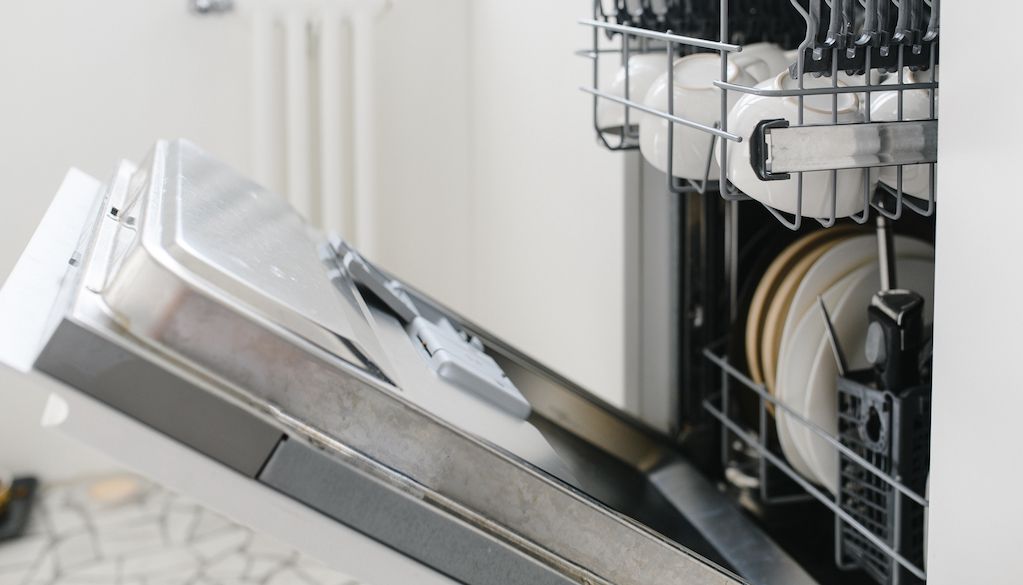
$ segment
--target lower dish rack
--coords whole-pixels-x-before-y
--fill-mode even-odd
[[[925,519],[928,502],[924,495],[929,462],[930,384],[892,393],[869,386],[869,372],[852,372],[838,380],[838,434],[833,434],[786,405],[730,363],[713,347],[704,349],[703,356],[720,370],[720,393],[705,400],[702,406],[721,423],[723,465],[728,466],[733,436],[747,445],[759,457],[757,476],[761,502],[778,505],[804,498],[799,492],[778,495],[776,469],[835,515],[835,557],[839,568],[863,570],[875,580],[885,585],[925,583],[924,544]],[[769,405],[830,445],[837,452],[839,464],[839,488],[835,496],[802,475],[771,445]],[[757,423],[753,429],[733,413],[739,396],[735,391],[752,393],[757,403]]]

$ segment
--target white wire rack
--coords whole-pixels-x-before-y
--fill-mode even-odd
[[[871,210],[890,219],[899,219],[906,209],[926,217],[935,213],[939,0],[792,0],[778,3],[777,10],[793,10],[805,23],[805,36],[788,71],[797,82],[792,90],[754,87],[728,82],[729,57],[742,51],[743,34],[735,35],[729,24],[730,5],[739,0],[706,0],[705,4],[717,3],[716,34],[682,36],[663,26],[672,19],[645,18],[640,12],[661,7],[662,12],[683,3],[616,0],[617,11],[606,11],[599,0],[594,1],[593,17],[579,22],[592,29],[592,47],[578,53],[592,60],[592,84],[579,89],[592,96],[594,128],[600,144],[611,150],[637,149],[639,142],[634,117],[649,115],[667,121],[667,190],[680,195],[714,193],[731,202],[753,199],[734,185],[728,174],[729,143],[749,142],[752,153],[750,164],[760,179],[796,181],[795,212],[787,213],[761,203],[783,225],[795,231],[803,225],[804,213],[804,172],[830,172],[829,193],[823,193],[831,213],[812,217],[826,228],[837,223],[839,172],[857,169],[863,176],[862,206],[848,218],[861,225],[870,219]],[[703,355],[721,370],[721,394],[705,401],[703,407],[722,424],[722,449],[727,450],[735,436],[758,454],[760,500],[773,505],[812,496],[836,516],[836,535],[846,526],[892,561],[888,584],[926,581],[926,574],[918,558],[909,558],[898,540],[879,535],[841,504],[840,497],[831,495],[798,473],[770,444],[768,403],[835,449],[842,459],[858,467],[895,495],[894,525],[901,526],[905,502],[924,511],[929,503],[920,493],[851,449],[841,439],[778,400],[710,348]],[[720,91],[720,114],[716,124],[706,124],[675,115],[674,65],[679,56],[694,52],[716,52],[720,58],[720,76],[714,84]],[[728,129],[729,92],[776,98],[796,98],[795,119],[764,120],[751,135],[740,135]],[[662,110],[643,103],[643,96],[631,96],[629,58],[638,53],[663,54],[667,87],[667,108]],[[870,137],[852,156],[835,156],[830,162],[786,160],[782,153],[772,151],[772,143],[785,134],[815,145],[850,139],[851,132]],[[675,124],[694,129],[708,136],[707,158],[702,179],[674,177]],[[753,430],[730,415],[734,390],[753,392],[758,403],[759,423]],[[611,93],[601,85],[601,59],[620,59],[625,79],[622,96]],[[831,96],[831,124],[804,124],[807,96]],[[871,121],[871,103],[876,92],[897,92],[897,114],[894,120]],[[619,132],[609,132],[598,124],[598,108],[603,101],[621,105],[625,121]],[[862,120],[839,123],[839,96],[850,92],[863,96]],[[905,171],[911,165],[926,165],[927,191],[910,196],[904,191]],[[907,119],[904,103],[908,91],[926,91],[928,117]],[[806,493],[771,494],[770,469],[777,469]],[[893,150],[892,145],[908,135],[916,140],[913,150]],[[882,166],[895,178],[887,183],[869,180]],[[860,84],[839,84],[841,73],[862,74]],[[829,77],[831,83],[807,88],[806,80],[814,76]],[[721,173],[711,177],[715,152]],[[870,74],[875,71],[889,76],[883,83]],[[915,73],[913,83],[904,77],[910,67]],[[845,564],[841,554],[835,554],[839,567]],[[651,23],[658,23],[662,30],[653,30]]]
[[[805,20],[806,34],[790,71],[798,86],[791,89],[771,89],[728,83],[729,55],[742,52],[743,46],[730,41],[729,0],[707,0],[719,3],[717,39],[701,38],[634,26],[629,22],[644,24],[644,19],[631,12],[624,18],[605,10],[600,0],[595,0],[593,17],[579,23],[592,28],[592,47],[578,53],[592,60],[592,84],[579,89],[593,96],[594,125],[600,144],[611,150],[636,149],[639,140],[632,121],[638,115],[653,115],[668,122],[667,145],[668,190],[677,194],[715,191],[728,201],[751,199],[730,182],[727,143],[751,141],[750,148],[762,154],[760,164],[750,163],[763,180],[796,180],[795,213],[786,213],[764,204],[777,220],[792,230],[800,229],[804,216],[804,172],[830,171],[828,200],[831,212],[814,218],[827,228],[838,220],[839,170],[858,169],[864,174],[862,209],[849,217],[861,225],[869,219],[871,208],[891,219],[899,219],[906,209],[928,217],[935,212],[937,119],[938,0],[829,0],[830,19],[824,22],[824,0],[790,0],[791,8],[779,2],[778,9],[794,10]],[[720,79],[713,83],[720,89],[720,122],[710,126],[674,114],[673,65],[680,54],[707,50],[720,54]],[[798,105],[795,120],[768,120],[751,136],[739,136],[728,129],[729,91],[774,98],[796,98]],[[633,54],[658,52],[664,52],[668,94],[666,111],[642,103],[643,96],[630,96],[630,68],[625,66]],[[680,179],[673,177],[674,125],[682,125],[709,135],[705,173],[702,179]],[[835,156],[830,164],[816,160],[812,166],[782,157],[770,147],[783,134],[802,137],[818,145],[849,141],[852,132],[864,138],[851,155]],[[624,95],[614,95],[601,88],[600,59],[619,56],[625,76]],[[612,134],[597,125],[597,111],[601,99],[622,105],[625,122],[622,132]],[[831,96],[831,125],[804,125],[807,96]],[[896,121],[872,121],[870,115],[872,96],[878,92],[898,92]],[[864,96],[863,121],[839,123],[839,95],[853,93]],[[930,115],[925,119],[907,120],[904,105],[906,91],[926,90]],[[926,164],[928,176],[926,192],[912,197],[904,192],[906,166]],[[863,74],[861,85],[839,84],[840,72],[890,72],[891,78],[882,84]],[[894,186],[869,178],[881,166],[895,170]],[[805,87],[808,76],[830,76],[831,87]],[[925,71],[926,80],[906,82],[907,67]],[[721,175],[710,177],[715,146]],[[908,136],[914,147],[894,150]],[[601,46],[602,32],[613,47]],[[660,3],[635,2],[639,8]]]

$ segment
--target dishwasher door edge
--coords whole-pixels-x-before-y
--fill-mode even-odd
[[[193,282],[182,280],[190,289],[157,341],[138,339],[115,320],[85,275],[97,241],[89,231],[111,228],[120,214],[108,209],[93,180],[91,192],[61,190],[39,229],[80,225],[73,233],[87,234],[69,247],[52,238],[35,238],[4,289],[0,314],[4,326],[18,321],[27,307],[49,305],[47,317],[32,318],[35,330],[3,328],[6,348],[39,338],[32,351],[46,354],[37,364],[77,390],[71,394],[95,396],[142,423],[150,415],[125,407],[135,378],[113,375],[127,353],[106,361],[89,359],[96,353],[114,346],[130,350],[126,361],[140,359],[199,388],[253,422],[265,450],[279,433],[309,449],[291,452],[373,481],[365,484],[382,496],[392,493],[411,510],[426,513],[435,528],[461,526],[475,538],[483,537],[507,551],[516,575],[550,575],[549,582],[645,584],[681,581],[694,584],[723,585],[737,582],[737,578],[628,517],[613,510],[502,449],[459,429],[405,399],[400,390],[306,343],[293,334],[224,300],[223,295],[207,295]],[[402,553],[467,583],[508,583],[508,573],[469,572],[459,554],[429,555],[406,548]],[[297,493],[298,486],[288,485],[267,465],[258,473],[251,454],[233,470],[255,474],[329,517],[330,491]],[[212,434],[184,437],[185,421],[203,401],[183,401],[176,425],[162,424],[160,430],[193,448],[184,451],[197,459],[217,458],[208,442]],[[364,524],[369,536],[396,549],[403,546],[377,524]],[[378,510],[374,522],[402,522],[400,506]],[[95,333],[84,342],[65,337],[69,324]],[[265,507],[280,506],[281,495],[261,492]],[[100,393],[103,381],[125,385],[116,392]],[[134,437],[126,435],[112,450],[131,449]],[[167,383],[153,390],[172,395],[181,388]],[[87,206],[65,205],[67,198],[90,198]],[[24,372],[27,352],[22,351],[13,365]],[[237,340],[272,339],[274,344],[245,344]],[[43,246],[49,253],[31,258]],[[352,515],[338,523],[357,522]],[[7,352],[0,361],[12,361]]]

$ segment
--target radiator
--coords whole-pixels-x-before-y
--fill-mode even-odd
[[[375,127],[373,57],[376,21],[389,6],[388,0],[250,0],[240,3],[250,12],[252,31],[252,101],[251,118],[253,174],[258,182],[285,194],[291,203],[315,226],[342,233],[372,258],[376,247]]]

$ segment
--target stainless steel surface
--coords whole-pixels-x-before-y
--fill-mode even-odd
[[[410,400],[464,430],[498,445],[559,479],[578,487],[578,483],[557,454],[538,431],[532,425],[502,411],[484,405],[474,396],[459,389],[454,389],[435,373],[423,358],[416,344],[398,318],[372,305],[369,309],[376,333],[387,350],[389,359],[395,365],[397,376],[394,382]]]
[[[649,471],[673,455],[666,439],[658,436],[654,428],[598,400],[589,393],[557,375],[519,352],[483,333],[484,341],[493,355],[531,403],[535,414],[610,454],[640,471]],[[472,329],[479,335],[480,329]]]
[[[576,581],[572,578],[519,553],[513,546],[466,523],[455,521],[441,511],[424,505],[408,493],[398,490],[352,467],[336,465],[328,453],[297,441],[285,441],[274,453],[260,474],[260,481],[361,532],[368,534],[407,555],[417,558],[462,583],[536,585],[568,585]]]
[[[164,352],[147,350],[111,317],[112,313],[101,299],[102,286],[106,280],[107,260],[116,249],[116,238],[128,216],[120,212],[115,216],[108,213],[99,214],[91,249],[79,242],[77,270],[81,272],[81,286],[68,285],[70,305],[37,361],[35,367],[69,383],[247,475],[255,474],[282,433],[242,414],[179,369],[168,369]],[[438,415],[480,437],[493,442],[565,481],[573,481],[549,446],[534,428],[515,419],[479,406],[476,400],[446,386],[414,351],[413,344],[400,324],[387,314],[370,308],[375,345],[387,346],[386,359],[400,366],[400,382],[407,396]],[[123,164],[103,203],[103,208],[128,209],[124,202],[129,196],[130,168]],[[338,294],[351,293],[350,282],[339,283]],[[148,380],[144,387],[137,387],[140,379]]]
[[[689,463],[680,460],[671,463],[650,474],[651,481],[679,510],[688,511],[687,518],[720,550],[724,551],[733,567],[751,583],[761,585],[785,584],[790,585],[809,585],[817,583],[802,567],[761,531],[745,513],[707,480]]]
[[[246,309],[305,339],[319,348],[374,373],[391,371],[354,298],[342,296],[327,277],[327,269],[320,258],[316,241],[299,215],[281,198],[204,156],[195,146],[183,141],[159,142],[130,185],[125,202],[117,212],[119,232],[101,295],[123,327],[143,338],[164,326],[180,303],[186,303],[200,282],[214,288],[214,295],[231,298]]]
[[[696,530],[707,545],[696,550],[713,558],[717,557],[751,583],[815,583],[792,558],[754,524],[728,495],[721,491],[695,467],[663,447],[639,426],[619,417],[607,418],[592,415],[603,406],[593,401],[585,408],[579,403],[588,397],[582,391],[577,395],[570,385],[537,389],[555,396],[568,413],[590,412],[592,416],[572,418],[567,427],[544,421],[536,423],[565,459],[565,463],[592,495],[676,540],[697,544],[687,530]],[[611,448],[624,442],[647,447],[646,465],[633,466],[625,460],[610,457]],[[584,444],[579,437],[587,434],[587,428],[597,436],[604,436],[603,441]],[[581,433],[568,432],[568,427]]]
[[[637,329],[626,365],[628,378],[634,385],[629,390],[635,393],[634,410],[640,417],[662,431],[670,433],[678,431],[677,417],[680,379],[679,375],[681,291],[682,283],[677,279],[682,267],[679,255],[680,244],[687,227],[680,224],[680,207],[690,203],[664,189],[664,176],[639,155],[635,160],[635,172],[638,179],[635,191],[627,192],[628,199],[635,208],[635,220],[626,225],[626,234],[637,246],[627,261],[633,271],[633,279],[627,282],[636,298],[632,319],[636,319]]]
[[[737,578],[632,519],[610,509],[495,444],[456,426],[412,400],[412,394],[321,343],[328,332],[306,316],[307,306],[289,314],[290,285],[272,282],[300,277],[295,266],[308,266],[310,275],[329,282],[326,267],[318,274],[311,267],[320,257],[313,238],[292,248],[289,269],[248,256],[262,253],[257,241],[250,247],[216,240],[216,230],[201,231],[215,215],[230,225],[245,225],[255,238],[290,224],[262,194],[252,195],[251,185],[190,147],[179,143],[160,146],[126,191],[130,204],[119,206],[105,202],[91,241],[75,262],[66,265],[65,290],[70,290],[69,305],[57,305],[58,320],[89,328],[97,339],[85,345],[53,344],[49,360],[79,354],[82,371],[69,371],[66,382],[76,385],[96,363],[87,358],[103,343],[133,347],[140,356],[289,437],[323,452],[330,462],[355,471],[420,506],[434,517],[463,524],[557,574],[578,583],[735,583]],[[649,470],[671,452],[666,441],[612,409],[585,396],[580,390],[514,350],[479,332],[510,377],[532,401],[536,415],[563,425],[565,431],[584,439],[591,437],[637,470]],[[367,346],[354,322],[362,318],[382,351],[373,360],[395,362],[370,325],[375,316],[358,303],[348,316],[356,340]],[[161,231],[184,218],[196,223],[171,235]],[[79,309],[87,303],[97,311],[88,323]],[[99,294],[90,288],[98,284],[117,289]],[[209,200],[221,197],[235,205],[230,209]],[[191,204],[211,214],[189,214]],[[239,237],[238,230],[227,229],[222,237]],[[116,301],[116,307],[104,307],[107,298]],[[261,293],[264,282],[275,295]],[[188,249],[201,244],[217,250]],[[285,242],[297,232],[284,230]],[[183,155],[201,160],[174,161]]]
[[[881,122],[824,126],[794,126],[766,129],[764,137],[767,155],[766,168],[772,174],[920,164],[937,162],[937,120]]]
[[[624,393],[622,408],[634,414],[638,414],[643,394],[641,387],[642,369],[640,363],[642,354],[641,341],[645,333],[642,321],[643,307],[641,302],[643,291],[641,280],[643,274],[641,263],[644,251],[643,208],[640,198],[636,195],[641,192],[643,160],[638,150],[623,153],[623,180],[621,185],[624,196],[623,203],[623,264],[624,302],[623,313],[624,337],[623,341]]]
[[[66,319],[61,322],[35,363],[35,369],[68,384],[246,476],[255,477],[284,433],[277,427],[210,393],[206,385],[169,367],[158,356],[135,344],[118,342],[125,332],[110,320],[92,294],[86,292],[76,300]]]
[[[368,288],[379,300],[383,301],[388,308],[405,323],[410,323],[418,316],[418,312],[398,283],[392,279],[387,279],[366,262],[339,237],[332,237],[330,245],[339,257],[339,263],[345,270],[357,286]]]
[[[890,226],[887,218],[880,216],[876,220],[876,227],[878,254],[880,277],[880,290],[885,291],[897,288],[897,282],[896,265],[894,243],[894,235]]]

